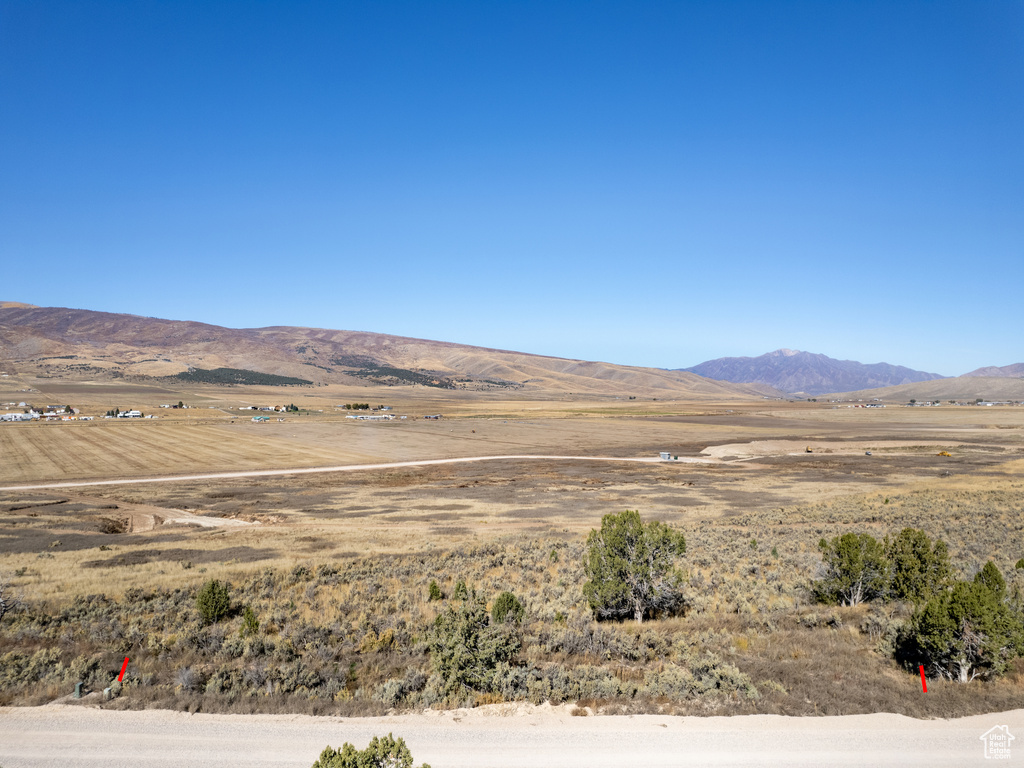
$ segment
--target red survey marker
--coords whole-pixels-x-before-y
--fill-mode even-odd
[[[923,665],[919,665],[920,672],[922,685],[924,693],[927,693],[927,687]]]
[[[129,657],[126,656],[123,663],[120,673],[118,677],[118,682],[122,682],[127,665],[129,661]]]

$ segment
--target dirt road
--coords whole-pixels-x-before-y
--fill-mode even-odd
[[[889,714],[842,717],[794,718],[775,716],[713,717],[623,716],[571,717],[567,707],[496,705],[475,710],[357,719],[275,715],[241,716],[154,711],[118,712],[67,706],[0,709],[0,764],[5,768],[110,767],[169,768],[234,768],[238,766],[308,768],[327,744],[338,747],[347,740],[363,748],[372,736],[392,733],[405,739],[418,765],[425,761],[435,768],[558,768],[616,766],[964,766],[989,764],[981,736],[996,726],[1008,726],[1010,735],[1024,735],[1024,710],[953,720],[921,721]],[[1024,747],[1010,744],[1011,764],[1024,758]]]
[[[660,458],[639,458],[533,455],[494,455],[381,463],[285,469],[239,471],[182,475],[172,475],[112,480],[75,481],[11,486],[0,486],[0,491],[13,491],[55,489],[92,486],[122,485],[215,479],[330,473],[353,471],[375,470],[460,463],[511,460],[528,460],[649,463],[662,463]],[[717,460],[682,457],[665,463],[696,463],[700,464],[721,463]]]

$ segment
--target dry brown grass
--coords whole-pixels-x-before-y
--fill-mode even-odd
[[[233,711],[379,712],[378,687],[428,667],[421,641],[438,608],[425,597],[434,577],[447,593],[463,577],[489,596],[511,587],[532,611],[523,661],[540,671],[523,696],[535,698],[586,689],[580,704],[605,711],[840,713],[888,710],[929,717],[1005,708],[1024,691],[1021,666],[1000,682],[965,687],[937,685],[926,700],[916,695],[919,680],[895,667],[881,646],[899,612],[829,609],[810,604],[806,587],[818,564],[817,539],[853,529],[881,536],[909,525],[945,539],[965,576],[991,558],[1018,583],[1012,564],[1024,554],[1022,429],[992,429],[993,409],[841,411],[805,406],[712,409],[658,402],[656,415],[624,414],[620,408],[655,409],[655,405],[466,400],[443,407],[424,398],[414,405],[457,415],[440,423],[353,424],[331,413],[260,426],[231,421],[227,412],[200,425],[176,422],[0,427],[0,452],[19,457],[6,471],[19,478],[193,471],[514,452],[650,455],[660,448],[696,455],[709,445],[769,440],[785,446],[817,440],[830,452],[760,452],[757,460],[718,465],[509,462],[407,468],[346,474],[202,481],[0,494],[0,572],[14,574],[14,583],[42,613],[69,610],[82,595],[107,594],[121,607],[96,606],[92,634],[67,629],[19,635],[14,645],[27,651],[60,646],[68,662],[98,654],[107,667],[120,664],[123,642],[140,661],[139,681],[129,703]],[[581,543],[604,514],[628,508],[680,525],[687,535],[688,615],[636,626],[591,623],[582,596]],[[179,643],[194,590],[212,576],[232,582],[256,608],[267,638],[292,641],[319,626],[334,639],[298,654],[328,677],[341,679],[354,661],[357,679],[324,699],[282,690],[272,696],[249,695],[250,682],[233,680],[235,695],[176,691],[173,670],[193,666],[205,675],[245,673],[255,661]],[[139,511],[178,510],[257,523],[238,530],[161,526],[149,531],[123,532],[119,523]],[[710,680],[724,680],[729,694],[668,695],[679,679],[652,677],[673,669],[697,669],[705,652],[718,659]],[[137,615],[124,594],[129,588],[156,594],[180,619],[172,629],[159,624],[159,610]],[[4,700],[41,702],[58,689],[48,682],[32,694],[6,691]],[[537,415],[509,419],[486,416],[484,409],[536,408]],[[115,644],[100,641],[111,628],[104,612],[124,612]],[[937,443],[956,447],[950,460],[916,448]],[[342,569],[344,577],[313,576],[321,566]],[[235,616],[226,632],[237,635],[241,619]],[[269,571],[273,589],[258,584]],[[880,455],[863,456],[865,443]]]

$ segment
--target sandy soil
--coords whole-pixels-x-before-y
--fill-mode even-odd
[[[571,706],[497,705],[476,709],[374,718],[349,719],[287,715],[213,715],[158,711],[110,711],[81,706],[0,709],[0,761],[4,768],[109,767],[179,768],[182,764],[199,768],[234,768],[239,765],[308,768],[327,744],[338,747],[346,740],[362,748],[372,736],[393,733],[404,738],[418,764],[425,761],[434,768],[652,766],[712,765],[717,766],[963,766],[987,763],[981,736],[994,726],[1008,726],[1011,734],[1024,734],[1024,710],[952,720],[921,721],[890,714],[811,718],[794,718],[768,715],[700,718],[650,715],[585,717],[570,716]],[[1024,756],[1024,746],[1011,746],[1011,764]]]

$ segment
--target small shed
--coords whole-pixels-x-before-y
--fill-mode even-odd
[[[672,459],[672,455],[671,453],[666,451],[662,451],[661,453],[660,451],[660,456],[661,460],[670,460]]]

